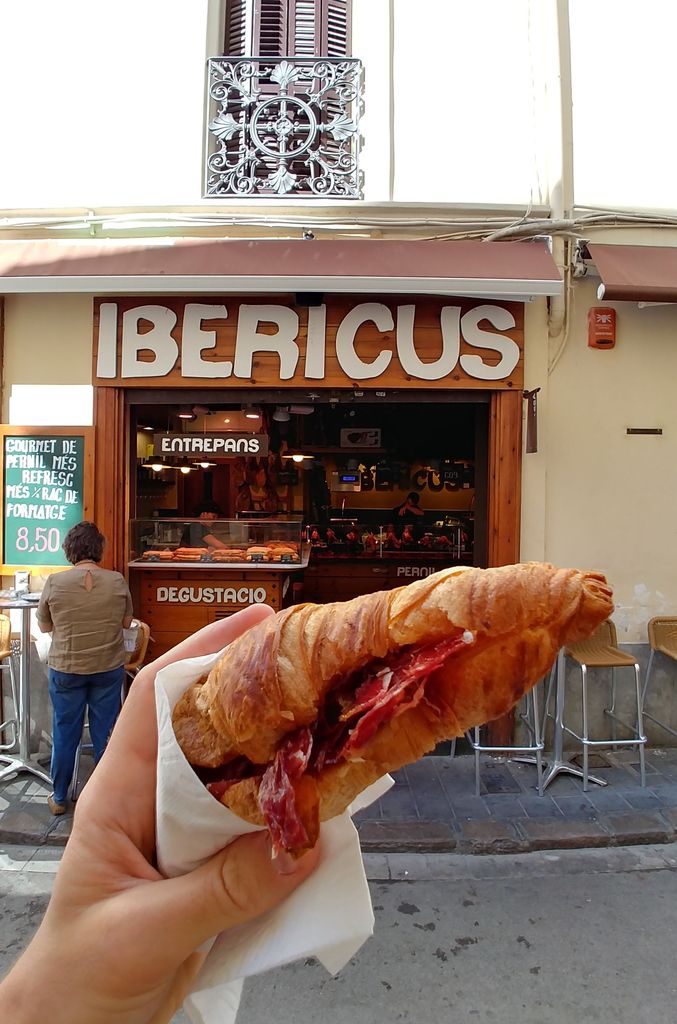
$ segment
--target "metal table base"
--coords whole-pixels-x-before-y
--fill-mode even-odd
[[[19,662],[18,706],[15,710],[17,720],[18,746],[18,753],[0,754],[0,782],[22,772],[27,772],[51,786],[51,776],[41,768],[30,754],[30,699],[29,694],[30,672],[30,611],[35,606],[28,602],[14,601],[0,602],[0,609],[21,609],[21,648]]]
[[[564,732],[565,676],[565,655],[563,647],[558,654],[556,666],[556,708],[554,724],[553,749],[550,755],[545,754],[546,764],[543,770],[543,792],[553,780],[561,773],[569,774],[583,779],[583,770],[564,758],[563,752]],[[588,780],[602,786],[607,786],[607,781],[588,773]],[[536,763],[535,758],[514,758],[524,763]]]

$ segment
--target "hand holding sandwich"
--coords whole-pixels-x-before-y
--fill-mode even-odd
[[[114,1024],[148,1024],[169,1021],[189,990],[203,958],[194,951],[208,938],[257,917],[284,900],[312,871],[317,860],[315,850],[296,861],[284,856],[272,861],[269,836],[263,831],[243,837],[196,870],[179,878],[163,879],[154,866],[155,828],[156,720],[154,698],[154,674],[168,663],[217,651],[273,613],[259,605],[207,627],[143,670],[136,679],[105,754],[79,800],[73,830],[57,876],[53,896],[41,926],[29,946],[0,987],[0,1016],[17,1024],[49,1019],[56,1024]]]

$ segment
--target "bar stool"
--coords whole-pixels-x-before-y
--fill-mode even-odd
[[[8,670],[12,703],[12,717],[6,719],[0,723],[0,738],[6,732],[11,731],[11,740],[0,743],[0,750],[9,750],[16,746],[18,740],[17,721],[18,695],[14,655],[11,636],[11,622],[9,616],[0,612],[0,674]]]
[[[480,755],[484,753],[533,755],[533,759],[529,757],[517,757],[513,760],[535,763],[537,768],[537,789],[539,796],[543,796],[543,765],[542,761],[544,747],[543,730],[539,715],[538,686],[534,686],[524,698],[522,709],[518,714],[519,719],[523,722],[531,739],[530,743],[522,745],[492,746],[483,744],[480,739],[480,727],[475,727],[467,732],[466,737],[474,752],[475,768],[475,795],[480,796]]]
[[[588,792],[588,764],[590,748],[625,746],[637,746],[639,750],[641,786],[645,786],[645,752],[646,738],[643,727],[642,700],[640,685],[639,665],[633,657],[618,649],[616,628],[612,620],[605,620],[589,639],[566,647],[565,656],[579,664],[581,671],[582,727],[581,736],[562,722],[563,730],[583,745],[583,791]],[[611,670],[611,708],[604,708],[604,713],[612,719],[612,739],[592,740],[589,735],[587,674],[589,669],[607,668]],[[633,668],[635,679],[636,725],[630,725],[619,718],[615,712],[616,702],[616,669]],[[628,739],[618,739],[615,735],[616,722],[635,735]]]
[[[143,665],[145,659],[150,638],[150,628],[147,623],[140,620],[134,620],[130,629],[136,629],[136,636],[132,650],[127,651],[128,657],[125,663],[125,671],[121,691],[121,706],[128,695],[133,680]],[[81,741],[76,752],[73,772],[69,792],[70,799],[76,801],[78,794],[78,779],[81,755],[83,750],[89,751],[93,749],[91,743],[86,744]],[[83,733],[88,728],[87,713],[83,725]]]
[[[656,652],[660,653],[677,662],[677,617],[658,616],[651,619],[648,624],[648,636],[650,648],[650,653],[642,695],[642,705],[644,717],[650,720],[672,735],[677,737],[677,731],[668,726],[652,715],[647,712],[645,708],[648,689]]]

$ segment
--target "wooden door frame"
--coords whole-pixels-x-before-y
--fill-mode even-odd
[[[498,566],[519,561],[520,543],[522,448],[522,392],[517,390],[498,390],[491,393],[489,417],[487,508],[487,566]],[[104,554],[104,565],[125,573],[132,488],[129,476],[129,408],[125,402],[125,389],[120,387],[95,387],[94,415],[95,435],[95,519],[108,541]],[[488,730],[489,741],[493,746],[512,741],[514,726],[512,714],[490,723]]]

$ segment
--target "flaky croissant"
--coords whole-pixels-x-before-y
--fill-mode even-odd
[[[297,853],[315,842],[320,822],[342,812],[362,789],[384,774],[421,757],[438,743],[506,713],[550,668],[560,647],[588,636],[612,611],[611,592],[603,576],[533,562],[484,570],[457,566],[398,589],[366,595],[344,603],[294,606],[260,623],[229,646],[206,680],[188,690],[174,708],[173,723],[182,751],[215,796],[245,820],[270,827],[274,845]]]

